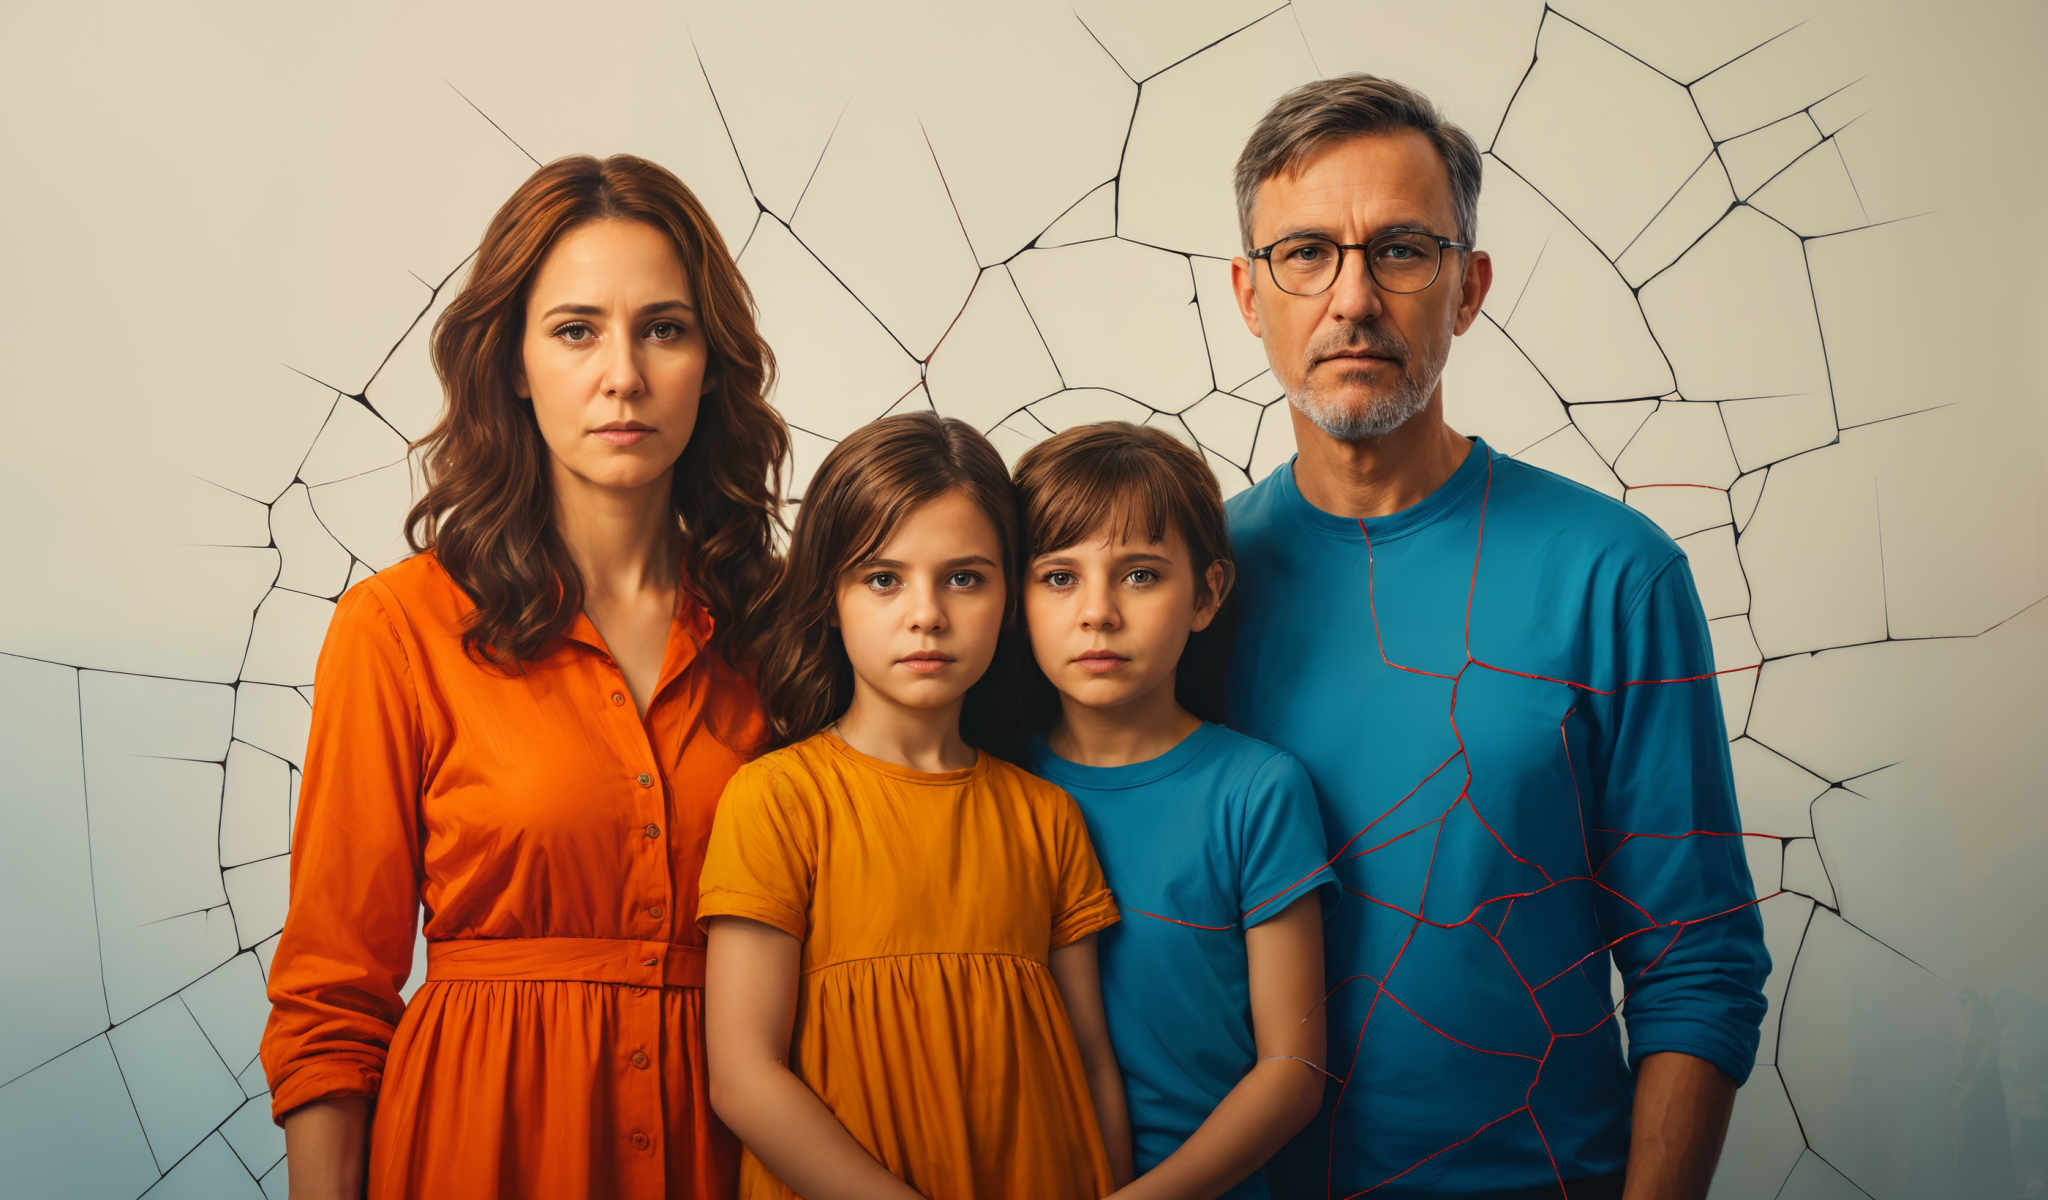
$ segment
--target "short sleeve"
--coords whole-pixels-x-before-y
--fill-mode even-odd
[[[1067,793],[1060,789],[1054,809],[1054,848],[1056,856],[1055,907],[1050,946],[1056,950],[1116,923],[1121,918],[1086,830],[1081,810]]]
[[[706,927],[711,917],[736,916],[767,924],[801,940],[807,935],[817,862],[817,833],[814,812],[795,785],[771,765],[758,761],[740,769],[727,784],[718,805],[700,879],[698,923]]]
[[[260,1047],[276,1120],[310,1101],[376,1095],[391,1038],[404,1006],[400,993],[413,961],[419,902],[423,741],[412,671],[379,582],[373,579],[352,589],[338,602],[316,665],[314,702],[291,855],[288,911],[267,981],[271,1009]]]
[[[1258,768],[1244,793],[1238,819],[1237,868],[1241,922],[1248,929],[1276,916],[1316,889],[1338,884],[1330,862],[1316,794],[1305,768],[1291,755],[1277,751]]]

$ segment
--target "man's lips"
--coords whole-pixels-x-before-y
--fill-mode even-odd
[[[1318,364],[1326,362],[1336,362],[1353,361],[1394,363],[1400,361],[1393,356],[1364,351],[1347,351],[1321,357],[1317,360]]]

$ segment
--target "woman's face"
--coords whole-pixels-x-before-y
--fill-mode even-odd
[[[629,492],[652,488],[666,492],[673,468],[692,435],[707,380],[708,351],[684,265],[669,235],[638,220],[602,219],[576,226],[559,237],[539,267],[528,295],[515,391],[530,403],[550,454],[557,494],[576,487]]]

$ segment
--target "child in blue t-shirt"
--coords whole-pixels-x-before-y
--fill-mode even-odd
[[[1111,1038],[1127,1092],[1138,1176],[1117,1197],[1268,1198],[1259,1168],[1317,1113],[1324,1092],[1326,1035],[1320,889],[1335,884],[1311,782],[1289,754],[1191,714],[1176,696],[1177,668],[1188,636],[1213,620],[1233,578],[1220,490],[1200,454],[1159,430],[1112,422],[1071,429],[1029,450],[1015,470],[1027,553],[1023,600],[1033,657],[1057,694],[1057,715],[1027,751],[1023,765],[1064,788],[1077,800],[1124,921],[1100,936],[1101,980]]]

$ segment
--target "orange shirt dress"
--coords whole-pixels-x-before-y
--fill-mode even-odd
[[[728,784],[717,813],[702,878],[698,917],[741,916],[781,929],[803,942],[791,1065],[863,1147],[930,1200],[1098,1200],[1113,1188],[1099,1127],[1064,1003],[1048,964],[1051,951],[1117,922],[1118,915],[1076,805],[1057,787],[984,753],[969,770],[924,774],[863,755],[828,731],[746,765]],[[742,1200],[783,1200],[795,1196],[748,1153],[739,1172]]]
[[[712,622],[698,604],[681,600],[645,719],[587,616],[525,674],[504,674],[469,659],[460,642],[471,602],[431,555],[417,555],[360,583],[340,599],[317,665],[311,730],[292,847],[290,908],[267,982],[272,1009],[261,1047],[276,1119],[315,1099],[374,1097],[367,1189],[372,1200],[424,1197],[729,1197],[739,1150],[708,1105],[702,1033],[703,936],[696,919],[697,880],[719,792],[763,734],[752,685],[705,648]],[[421,908],[428,948],[425,982],[407,1004],[401,1001]]]

